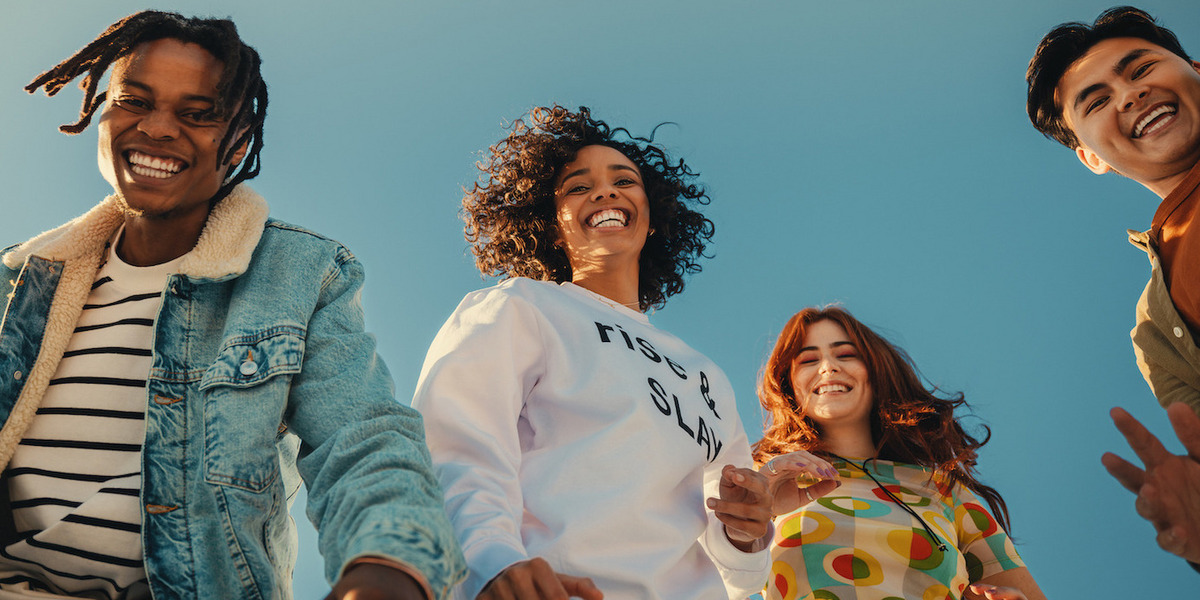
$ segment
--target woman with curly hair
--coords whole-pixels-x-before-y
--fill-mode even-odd
[[[446,506],[468,559],[469,577],[459,590],[461,598],[638,598],[653,599],[742,598],[760,588],[767,573],[771,502],[766,477],[755,471],[730,384],[721,370],[678,338],[651,325],[645,312],[683,289],[683,276],[701,270],[697,263],[713,233],[713,224],[696,210],[709,199],[683,161],[672,161],[660,146],[591,117],[586,107],[573,112],[558,106],[534,109],[494,146],[480,167],[484,174],[463,200],[467,234],[482,273],[504,277],[499,285],[468,294],[437,335],[427,355],[413,403],[425,414],[428,441],[446,498]]]
[[[1045,599],[1007,537],[1008,512],[998,491],[979,482],[975,474],[977,450],[987,442],[990,429],[981,441],[964,430],[953,411],[967,404],[961,394],[943,398],[924,386],[908,355],[838,307],[804,309],[788,320],[764,369],[758,397],[769,415],[763,439],[754,445],[754,460],[771,479],[796,481],[775,495],[774,512],[780,515],[772,547],[772,572],[763,595],[768,599],[985,598],[989,600]],[[812,478],[812,470],[833,466],[836,477]]]

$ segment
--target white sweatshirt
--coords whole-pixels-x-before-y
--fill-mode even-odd
[[[425,416],[428,443],[446,498],[446,506],[468,562],[469,578],[458,590],[460,598],[473,599],[487,582],[512,563],[535,557],[545,558],[557,573],[590,577],[607,598],[700,600],[744,597],[761,590],[770,570],[768,552],[745,553],[730,545],[720,522],[705,505],[705,497],[716,497],[723,465],[750,466],[749,448],[729,381],[718,367],[674,336],[653,327],[646,317],[575,285],[516,278],[467,295],[439,332],[427,355],[413,403]]]

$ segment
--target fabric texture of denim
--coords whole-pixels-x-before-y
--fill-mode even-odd
[[[308,486],[307,514],[317,528],[328,581],[336,580],[347,563],[362,555],[396,559],[424,577],[436,597],[443,598],[464,573],[462,557],[443,509],[441,491],[432,473],[420,414],[395,400],[392,380],[365,328],[361,302],[362,266],[344,246],[309,231],[267,218],[267,203],[243,184],[214,208],[197,245],[168,281],[155,325],[153,364],[147,382],[146,434],[142,459],[143,538],[146,568],[154,598],[290,599],[297,535],[287,511],[302,479]],[[34,414],[66,346],[103,255],[104,244],[123,220],[117,198],[110,197],[80,218],[4,251],[0,280],[7,302],[0,334],[0,466],[6,465]]]

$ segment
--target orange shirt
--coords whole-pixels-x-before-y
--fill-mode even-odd
[[[1200,333],[1200,223],[1200,167],[1198,163],[1184,179],[1162,202],[1154,215],[1150,235],[1157,248],[1172,301],[1181,317],[1194,334]]]

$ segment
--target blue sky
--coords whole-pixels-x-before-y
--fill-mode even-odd
[[[1162,437],[1170,426],[1134,366],[1128,333],[1149,264],[1126,240],[1126,228],[1146,229],[1159,199],[1118,175],[1093,176],[1065,149],[1034,132],[1024,113],[1024,68],[1042,33],[1063,20],[1092,20],[1108,3],[1081,0],[974,2],[920,0],[615,2],[430,0],[295,2],[167,2],[157,8],[234,18],[246,39],[261,52],[271,96],[262,174],[254,183],[276,217],[313,228],[348,244],[366,265],[368,323],[396,380],[398,397],[407,403],[431,337],[465,293],[488,284],[473,268],[457,213],[463,187],[476,179],[475,163],[511,120],[537,104],[588,105],[596,116],[643,134],[665,120],[657,139],[699,171],[714,200],[706,212],[718,227],[711,261],[652,321],[686,340],[724,368],[738,393],[740,412],[752,440],[759,437],[762,418],[754,395],[755,377],[783,321],[804,306],[838,302],[906,348],[932,383],[963,392],[994,438],[981,452],[981,476],[1008,500],[1020,552],[1049,598],[1183,597],[1195,593],[1196,573],[1155,545],[1152,527],[1134,514],[1133,497],[1108,476],[1098,460],[1106,449],[1132,456],[1106,414],[1110,406],[1124,406]],[[55,128],[75,119],[81,95],[72,86],[50,101],[20,89],[32,78],[81,47],[114,20],[145,7],[140,1],[8,2],[0,28],[0,179],[8,190],[0,232],[4,244],[18,242],[85,211],[109,190],[96,170],[94,129],[72,139]],[[1178,32],[1185,47],[1200,55],[1199,2],[1175,0],[1140,4]],[[296,597],[320,598],[326,590],[311,528],[304,525]]]

